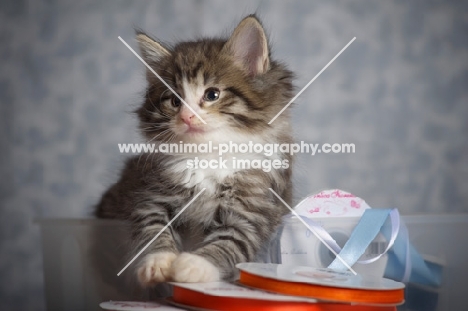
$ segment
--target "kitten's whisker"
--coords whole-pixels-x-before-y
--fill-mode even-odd
[[[164,135],[169,131],[171,130],[169,129],[167,129],[163,131],[152,138],[148,141],[146,142],[149,143],[150,143],[157,138],[162,135]]]
[[[144,109],[147,113],[151,115],[155,115],[156,114],[158,116],[163,118],[164,119],[168,119],[169,121],[170,117],[168,115],[158,111],[149,111],[148,109],[144,108]]]
[[[152,123],[142,124],[140,128],[140,129],[157,128],[163,127],[166,126],[167,128],[167,124],[166,123],[162,123],[161,122],[157,123]],[[142,127],[145,126],[147,127]]]
[[[140,129],[140,130],[148,132],[159,132],[163,130],[168,129],[168,127],[166,126],[159,126],[157,127],[150,127],[142,129]]]
[[[167,119],[167,121],[170,121],[172,117],[169,115],[165,113],[161,112],[159,112],[159,116],[165,119]]]
[[[172,143],[173,142],[176,135],[174,134],[172,134],[168,141],[168,143]]]
[[[172,132],[170,133],[164,133],[170,136],[166,138],[168,139],[164,138],[161,141],[161,142],[167,144],[171,143],[173,138],[176,136],[174,132],[173,134]]]
[[[155,125],[150,127],[141,128],[139,129],[145,131],[148,130],[155,130],[160,129],[167,128],[167,125],[163,124],[159,125]]]

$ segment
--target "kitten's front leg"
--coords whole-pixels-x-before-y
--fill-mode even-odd
[[[144,287],[153,285],[157,283],[168,281],[170,278],[170,270],[172,265],[174,261],[177,257],[177,254],[172,252],[157,252],[146,255],[139,265],[137,272],[138,279],[141,285],[146,286]]]
[[[234,279],[237,275],[235,265],[241,262],[254,261],[262,245],[267,242],[276,228],[282,215],[281,211],[275,211],[275,206],[264,198],[260,200],[236,200],[234,204],[230,203],[229,206],[220,205],[212,225],[208,230],[203,245],[192,253],[182,253],[173,263],[171,270],[172,280],[180,282],[205,282]],[[254,206],[244,207],[245,202],[251,203],[258,202],[258,209]]]
[[[193,253],[188,253],[186,252],[179,255],[173,263],[171,267],[171,280],[178,282],[212,282],[219,281],[221,277],[220,271],[218,267],[204,257]]]
[[[147,249],[144,256],[140,261],[137,267],[137,278],[141,285],[145,287],[155,285],[156,283],[168,281],[170,278],[170,270],[172,265],[178,254],[177,244],[175,240],[176,232],[172,227],[167,227]],[[160,232],[169,221],[167,211],[162,208],[152,206],[151,208],[145,209],[137,209],[132,216],[134,231],[134,237],[138,244],[136,251],[140,250]]]

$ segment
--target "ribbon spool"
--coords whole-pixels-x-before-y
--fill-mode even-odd
[[[404,301],[404,284],[383,278],[362,279],[358,276],[351,275],[350,273],[334,271],[329,269],[316,269],[309,267],[290,267],[281,265],[269,264],[244,263],[236,265],[240,270],[240,277],[239,282],[246,286],[271,292],[288,295],[306,297],[327,301],[385,306],[402,304]]]
[[[201,292],[181,287],[174,285],[172,301],[178,305],[199,308],[208,310],[231,311],[396,311],[395,306],[375,306],[355,305],[335,303],[314,303],[300,302],[274,301],[246,298],[219,296],[209,295]]]

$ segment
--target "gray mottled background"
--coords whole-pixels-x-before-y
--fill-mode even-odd
[[[262,1],[158,1],[88,0],[84,1],[4,0],[0,2],[0,209],[0,310],[44,310],[42,264],[39,230],[32,220],[39,217],[80,217],[89,215],[92,205],[115,176],[122,159],[116,143],[137,141],[136,122],[129,112],[139,103],[144,85],[143,66],[116,37],[121,36],[135,47],[133,26],[138,26],[166,41],[227,33],[244,15],[257,10],[270,34],[275,57],[288,63],[297,75],[297,88],[301,88],[355,35],[357,40],[323,73],[297,101],[293,119],[297,139],[311,142],[356,143],[356,155],[300,155],[295,170],[295,201],[309,193],[332,187],[348,190],[362,197],[373,207],[398,207],[403,214],[468,213],[468,1]]]

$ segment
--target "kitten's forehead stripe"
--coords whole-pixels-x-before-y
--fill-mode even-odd
[[[233,122],[233,126],[243,129],[245,127],[246,127],[250,129],[254,129],[258,127],[265,127],[264,122],[264,120],[256,120],[248,117],[244,115],[233,113],[227,113],[225,114],[230,115],[235,122]]]
[[[244,101],[248,108],[252,110],[260,110],[263,108],[255,106],[251,100],[239,89],[235,87],[229,87],[225,89],[230,92]]]
[[[224,108],[228,108],[236,104],[237,103],[239,103],[234,99],[230,99],[232,100],[224,101],[222,107],[218,110],[221,112],[229,112]]]
[[[191,79],[197,79],[198,77],[199,72],[201,69],[203,65],[203,64],[200,60],[190,72],[189,75],[190,80]]]

